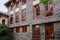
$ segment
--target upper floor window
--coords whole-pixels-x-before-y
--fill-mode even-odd
[[[10,19],[9,23],[12,24],[13,22],[13,15],[8,16],[10,17]]]
[[[12,11],[14,6],[14,4],[15,3],[11,2],[10,9],[10,11]]]
[[[26,9],[23,9],[22,12],[22,21],[25,21],[26,19]]]
[[[40,14],[40,9],[39,4],[35,5],[33,7],[33,14],[34,18],[37,17],[35,18],[39,18]]]
[[[48,17],[53,15],[54,11],[54,6],[52,2],[48,3],[50,4],[46,4],[44,9],[45,17]]]
[[[16,4],[16,8],[20,7],[19,6],[19,1],[17,1]]]
[[[19,22],[19,12],[16,12],[15,17],[15,21],[16,23]]]
[[[26,2],[26,0],[22,0],[22,4],[23,6]]]

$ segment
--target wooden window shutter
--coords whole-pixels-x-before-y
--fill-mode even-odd
[[[54,15],[54,2],[52,2],[53,0],[51,2],[51,3],[44,5],[44,11],[45,17],[49,17]]]
[[[40,9],[39,4],[38,4],[34,6],[35,9],[33,10],[36,10],[36,16],[40,15]]]
[[[25,32],[27,32],[27,26],[23,26],[23,27],[22,31]]]
[[[19,27],[16,27],[16,33],[19,33]]]
[[[19,15],[18,11],[15,15],[15,22],[18,23],[19,21],[19,17],[18,13]]]
[[[49,39],[47,40],[51,39],[52,40],[53,39],[54,40],[54,23],[53,22],[51,23],[47,23],[45,24],[46,28],[46,34],[45,32],[46,36],[46,40]]]
[[[40,8],[38,6],[36,9],[36,15],[39,16],[40,14]]]
[[[26,19],[26,9],[23,9],[22,12],[22,21],[25,21]]]

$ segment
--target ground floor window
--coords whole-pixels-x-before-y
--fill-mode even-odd
[[[14,34],[14,28],[10,28],[12,34],[13,32]]]
[[[54,23],[46,23],[45,26],[45,36],[46,36],[45,40],[54,40]]]
[[[16,28],[16,33],[19,33],[21,31],[19,29],[21,28],[17,27]]]
[[[40,25],[33,25],[33,30],[32,28],[33,32],[33,40],[40,40]]]
[[[27,32],[27,26],[23,26],[22,28],[22,32]]]

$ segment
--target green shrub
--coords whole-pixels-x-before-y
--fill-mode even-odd
[[[0,40],[12,40],[9,28],[5,25],[0,24]]]

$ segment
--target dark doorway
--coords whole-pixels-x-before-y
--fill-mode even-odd
[[[2,24],[5,24],[5,19],[3,19],[2,22]]]

